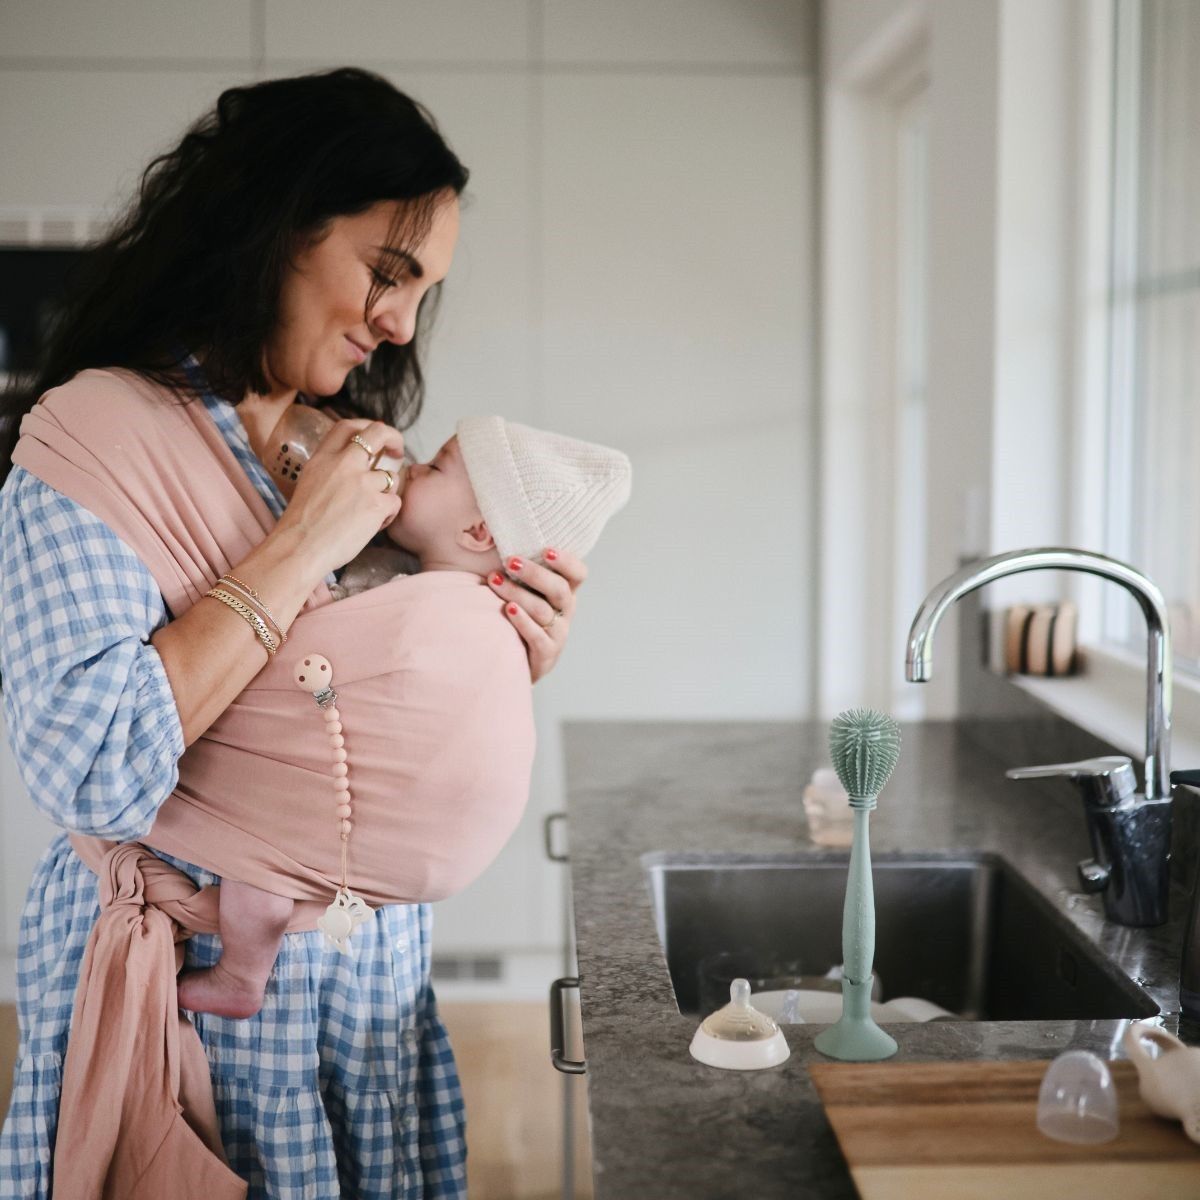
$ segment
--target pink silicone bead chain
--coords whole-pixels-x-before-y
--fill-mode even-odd
[[[303,690],[310,693],[321,710],[332,752],[332,771],[335,803],[334,814],[337,819],[341,844],[341,868],[340,884],[335,899],[317,925],[339,949],[348,949],[348,937],[355,926],[368,918],[371,911],[362,900],[349,890],[347,880],[348,840],[352,829],[352,800],[349,781],[348,759],[340,714],[336,705],[337,695],[332,689],[333,667],[326,658],[317,654],[307,654],[300,659],[294,671],[294,682]]]

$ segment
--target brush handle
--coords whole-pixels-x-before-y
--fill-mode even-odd
[[[845,978],[854,983],[863,983],[871,979],[875,942],[875,916],[869,833],[869,809],[854,806],[854,829],[843,916],[842,940]]]

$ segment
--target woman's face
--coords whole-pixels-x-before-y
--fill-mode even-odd
[[[445,277],[451,265],[459,229],[459,203],[453,194],[436,207],[427,237],[408,253],[388,250],[387,241],[399,208],[398,201],[381,202],[358,215],[335,218],[323,239],[305,247],[298,254],[281,287],[279,324],[266,349],[266,371],[274,393],[299,392],[320,397],[339,392],[349,372],[364,362],[368,353],[384,340],[403,345],[413,338],[418,307],[426,292]],[[364,319],[364,303],[373,285],[383,286],[373,307]]]

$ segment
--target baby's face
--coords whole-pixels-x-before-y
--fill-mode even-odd
[[[455,437],[451,437],[428,463],[411,465],[408,470],[404,486],[400,513],[387,529],[390,538],[419,557],[424,565],[429,558],[439,562],[463,560],[467,569],[485,572],[493,565],[491,555],[483,562],[485,552],[493,549]]]

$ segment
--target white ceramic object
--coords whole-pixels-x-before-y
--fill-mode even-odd
[[[956,1014],[920,997],[898,997],[879,1005],[884,1015],[877,1019],[889,1022],[908,1022],[921,1023],[941,1018],[956,1019]]]
[[[1124,1037],[1124,1048],[1138,1071],[1141,1098],[1156,1115],[1181,1121],[1185,1134],[1194,1142],[1200,1143],[1200,1048],[1190,1047],[1164,1029],[1148,1022],[1132,1022]],[[1157,1054],[1150,1053],[1147,1043],[1157,1048]]]
[[[791,1053],[777,1022],[750,1005],[750,986],[746,979],[735,979],[730,987],[731,1002],[708,1016],[697,1029],[690,1046],[692,1056],[706,1065],[731,1070],[752,1070],[773,1067],[785,1061]]]
[[[759,991],[753,994],[754,1005],[761,1012],[778,1022],[786,1024],[833,1024],[841,1017],[843,999],[840,993],[811,989]],[[914,997],[900,997],[883,1003],[873,1002],[871,1006],[872,1019],[887,1023],[924,1022],[940,1017],[954,1017],[952,1013],[930,1002]]]

